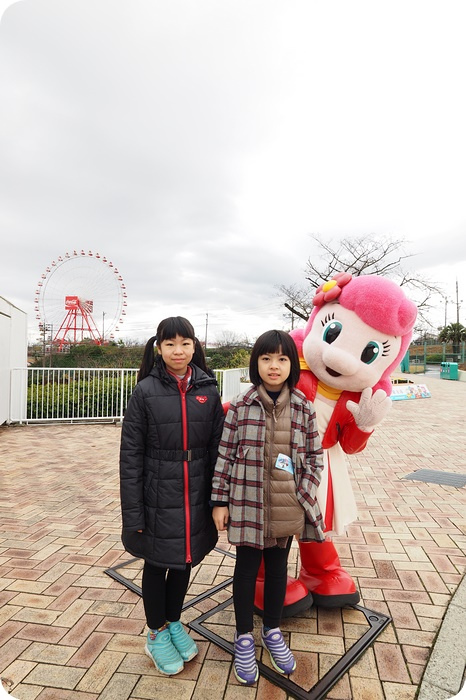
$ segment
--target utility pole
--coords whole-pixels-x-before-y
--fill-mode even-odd
[[[43,340],[43,367],[47,366],[46,365],[46,333],[50,331],[50,341],[52,344],[53,336],[53,326],[50,324],[43,323],[40,327],[42,332]],[[51,356],[49,359],[49,366],[51,366]],[[51,345],[50,348],[51,351]]]
[[[457,356],[458,362],[460,359],[460,317],[459,313],[460,309],[460,304],[464,300],[459,300],[458,280],[456,277],[456,296],[457,318],[457,346],[456,350],[458,357]],[[453,349],[455,353],[455,346],[454,344]]]
[[[45,367],[45,360],[46,344],[45,335],[46,331],[45,328],[45,324],[41,324],[41,327],[43,339],[43,367]]]
[[[458,279],[456,279],[456,297],[457,315],[457,324],[459,324],[459,315],[460,305],[459,298],[458,283]]]
[[[52,324],[49,326],[50,330],[50,334],[49,339],[50,337],[49,356],[49,367],[52,367],[52,362],[53,342],[53,326]]]
[[[206,318],[205,335],[205,352],[207,352],[207,340],[208,322],[208,314],[206,311]]]

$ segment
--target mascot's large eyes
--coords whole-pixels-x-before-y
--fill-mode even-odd
[[[339,321],[331,320],[325,325],[323,332],[323,339],[326,343],[330,344],[334,342],[340,334],[342,330],[342,325]]]
[[[375,341],[370,341],[363,350],[361,354],[361,361],[366,364],[371,364],[381,353],[382,348],[380,344]]]

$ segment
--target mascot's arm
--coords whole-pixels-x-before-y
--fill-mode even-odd
[[[323,444],[324,447],[330,447],[337,442],[340,444],[341,448],[345,454],[355,454],[364,450],[373,431],[368,432],[361,430],[357,425],[351,413],[346,409],[346,415],[350,420],[340,422],[337,419],[333,424],[336,429],[336,435],[332,430],[328,431],[329,442],[327,445],[327,433],[324,437]],[[331,435],[335,436],[331,440]]]
[[[366,431],[361,429],[357,424],[354,416],[348,408],[348,404],[359,405],[355,402],[347,400],[343,396],[339,400],[322,437],[322,447],[326,449],[330,448],[338,442],[343,450],[346,454],[353,454],[361,451],[365,448],[372,431]],[[301,370],[300,378],[296,387],[302,391],[312,403],[316,394],[317,384],[317,380],[309,370]],[[353,394],[354,397],[358,396],[357,394]]]
[[[381,422],[391,407],[391,400],[387,395],[385,391],[381,389],[376,390],[372,395],[372,388],[367,388],[362,391],[359,403],[349,400],[346,405],[353,416],[358,429],[367,433],[371,433],[377,424]]]

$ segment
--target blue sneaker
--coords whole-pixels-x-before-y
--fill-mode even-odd
[[[236,679],[243,685],[251,685],[257,681],[259,676],[259,671],[256,660],[254,639],[252,634],[243,634],[238,638],[235,631],[234,642],[234,661],[233,668]]]
[[[150,631],[148,632],[145,652],[153,662],[158,671],[166,675],[174,675],[182,671],[184,667],[183,660],[171,640],[169,629],[165,629],[161,631],[158,631],[154,639]]]
[[[191,660],[198,654],[198,649],[195,642],[186,631],[180,621],[177,621],[168,623],[168,627],[172,643],[185,663]]]
[[[273,666],[279,673],[287,675],[292,673],[296,668],[296,662],[293,655],[285,642],[282,634],[280,628],[272,628],[266,634],[262,627],[261,634],[262,645],[269,653],[271,662]]]

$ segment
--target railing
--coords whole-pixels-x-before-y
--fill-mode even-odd
[[[233,397],[241,393],[246,390],[249,372],[249,368],[235,368],[237,369],[215,370],[221,374],[220,382],[218,376],[217,379],[220,393],[222,397],[222,402],[230,401]]]
[[[10,414],[9,423],[72,422],[95,421],[120,422],[123,418],[128,401],[137,380],[137,369],[116,369],[40,368],[25,368],[11,370],[10,397]],[[248,373],[247,367],[228,370],[214,370],[223,403],[248,388],[244,383]]]
[[[136,382],[137,369],[117,369],[33,368],[12,370],[10,412],[10,422],[26,423],[30,422],[61,421],[72,422],[93,420],[108,421],[117,421],[122,419],[129,398]]]
[[[466,342],[462,341],[456,344],[450,343],[427,342],[411,344],[409,348],[409,354],[410,362],[419,361],[425,364],[439,364],[446,361],[456,362],[461,364],[466,362]]]

